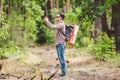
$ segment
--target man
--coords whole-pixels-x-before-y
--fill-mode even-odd
[[[65,37],[62,33],[62,31],[65,35],[65,25],[63,19],[64,21],[64,14],[60,13],[58,14],[57,14],[56,18],[57,24],[55,25],[51,24],[48,19],[47,16],[44,20],[44,21],[48,28],[55,30],[56,30],[56,33],[54,43],[56,47],[57,51],[58,58],[61,66],[61,74],[58,76],[65,76],[66,74],[67,68],[65,56],[65,50],[66,44]]]

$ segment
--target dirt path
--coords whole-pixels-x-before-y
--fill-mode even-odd
[[[0,75],[0,80],[42,80],[41,77],[46,78],[50,77],[58,68],[59,61],[57,59],[56,51],[54,47],[48,46],[44,46],[42,47],[35,47],[29,48],[26,55],[22,55],[18,57],[8,58],[10,59],[5,60],[1,60],[2,68]],[[68,64],[68,72],[67,76],[63,77],[60,77],[54,76],[52,80],[120,80],[120,66],[116,64],[117,65],[112,64],[110,65],[107,63],[100,62],[96,60],[95,59],[94,57],[86,53],[86,52],[79,49],[72,48],[66,50],[66,56]],[[58,74],[60,71],[60,70],[56,73]]]

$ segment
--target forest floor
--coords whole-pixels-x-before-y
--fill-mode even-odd
[[[22,54],[19,56],[13,57],[7,58],[9,59],[4,59],[0,60],[0,63],[2,67],[0,73],[0,80],[120,80],[120,63],[114,63],[106,61],[102,62],[103,61],[96,60],[94,56],[92,56],[85,51],[81,49],[72,48],[68,48],[66,49],[67,67],[67,75],[63,77],[59,77],[56,75],[60,73],[59,65],[59,61],[57,60],[57,56],[55,48],[50,46],[42,46],[40,47],[32,47],[28,49],[26,54]],[[51,75],[53,76],[52,79],[48,79]]]

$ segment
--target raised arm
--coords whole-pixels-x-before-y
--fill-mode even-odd
[[[55,25],[53,25],[53,24],[49,22],[45,22],[48,28],[55,30],[62,29],[64,25],[64,23],[59,23]]]

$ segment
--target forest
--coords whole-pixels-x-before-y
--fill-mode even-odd
[[[0,77],[1,75],[0,80],[6,79],[7,76],[16,78],[15,74],[16,76],[17,74],[17,78],[26,78],[24,79],[19,79],[22,80],[76,80],[119,80],[120,78],[119,76],[120,72],[120,37],[120,1],[118,0],[0,0]],[[43,75],[44,73],[47,77],[55,71],[48,73],[47,72],[47,66],[49,69],[51,65],[54,66],[56,65],[51,62],[47,62],[47,56],[49,61],[51,57],[53,62],[54,61],[58,60],[53,59],[56,55],[52,57],[48,55],[54,55],[51,53],[55,53],[53,44],[54,40],[54,36],[55,32],[54,31],[47,28],[43,20],[46,15],[52,23],[56,24],[55,18],[58,13],[64,13],[65,15],[65,19],[64,21],[66,25],[79,25],[79,28],[76,40],[74,46],[71,46],[67,44],[67,49],[66,51],[68,59],[68,66],[70,67],[68,77],[54,79],[53,77],[49,77],[49,79],[43,79]],[[105,76],[101,78],[100,74],[99,75],[100,78],[97,78],[97,79],[93,77],[92,72],[87,75],[87,71],[80,71],[82,70],[76,71],[70,68],[72,68],[76,66],[71,65],[75,63],[74,61],[77,56],[77,58],[76,65],[78,70],[80,66],[84,67],[83,65],[91,64],[93,67],[93,63],[95,64],[99,63],[98,67],[94,69],[96,73],[94,74],[98,74],[97,72],[101,72],[101,74],[106,74],[104,73],[98,69],[101,69],[101,65],[105,64],[102,67],[103,72],[103,68],[107,69],[105,68],[106,64],[109,71],[108,66],[108,65],[112,66],[112,70],[111,71],[110,76]],[[15,70],[9,69],[5,70],[6,66],[10,66],[15,64],[19,65],[17,66],[18,67],[14,66],[12,68],[16,67],[17,69]],[[82,59],[80,56],[84,57],[83,58],[83,62],[81,64],[80,58]],[[81,79],[77,75],[79,71]],[[70,72],[74,72],[77,74],[70,74]],[[38,73],[39,74],[40,73],[41,78],[39,79]],[[14,58],[15,60],[11,62],[11,57],[12,59]],[[41,70],[45,68],[46,72]],[[25,70],[23,70],[25,66],[26,67]],[[116,73],[112,74],[112,71]],[[20,66],[22,68],[19,70]],[[10,80],[14,80],[9,78],[8,78]],[[73,63],[72,64],[72,59],[73,59]],[[84,61],[87,60],[87,62]],[[89,57],[87,56],[90,55]],[[41,68],[40,70],[38,69]],[[93,70],[92,68],[91,71]]]

